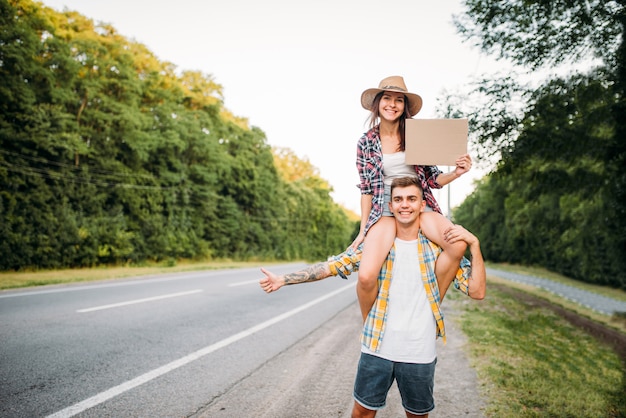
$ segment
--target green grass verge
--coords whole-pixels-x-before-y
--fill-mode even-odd
[[[490,275],[488,280],[492,283],[504,284],[546,300],[553,304],[557,305],[597,322],[606,325],[623,333],[626,333],[626,317],[623,313],[610,316],[596,312],[582,305],[541,289],[534,286],[502,279],[494,275]],[[544,269],[497,265],[488,265],[494,268],[511,271],[518,273],[532,275],[553,280],[604,296],[620,300],[626,300],[626,292],[618,289],[611,289],[603,286],[581,283],[572,279],[557,275]]]
[[[0,290],[59,284],[67,284],[71,283],[118,279],[131,277],[178,272],[238,268],[251,268],[276,264],[276,262],[262,262],[258,261],[238,262],[227,260],[205,262],[180,262],[176,263],[170,262],[148,264],[140,266],[125,266],[72,269],[13,272],[0,272]]]
[[[469,341],[468,355],[477,372],[483,393],[488,402],[486,416],[492,417],[626,417],[625,367],[616,352],[562,318],[549,309],[529,305],[508,294],[490,286],[486,300],[463,304],[464,312],[461,317],[461,326]]]

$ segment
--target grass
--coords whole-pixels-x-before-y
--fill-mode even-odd
[[[528,305],[509,294],[488,285],[489,293],[485,300],[463,304],[464,310],[461,319],[461,326],[469,341],[468,354],[477,373],[482,390],[489,404],[485,413],[489,417],[626,417],[625,366],[617,353],[580,329],[575,327],[549,309]],[[494,281],[490,275],[489,282]]]
[[[155,263],[138,266],[122,266],[74,269],[30,271],[10,272],[0,272],[0,290],[49,285],[56,284],[66,284],[80,282],[86,282],[117,279],[140,276],[191,271],[239,268],[250,268],[276,264],[276,262],[262,262],[258,261],[238,262],[227,260],[219,260],[207,262],[180,262],[174,263],[170,261],[162,263]]]
[[[578,314],[620,331],[626,334],[626,312],[609,316],[599,313],[572,301],[563,298],[559,296],[534,286],[505,280],[493,275],[489,275],[490,282],[502,284],[521,290],[546,300],[556,305],[560,306]],[[557,274],[541,268],[505,265],[501,264],[489,264],[488,267],[545,278],[605,296],[624,301],[626,301],[626,292],[619,289],[613,289],[602,286],[584,283]]]

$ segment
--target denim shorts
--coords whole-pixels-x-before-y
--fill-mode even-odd
[[[393,217],[393,213],[390,211],[389,204],[391,200],[391,188],[389,185],[385,184],[384,189],[384,201],[382,207],[382,216]],[[424,212],[431,212],[434,210],[427,204],[425,207]]]
[[[361,353],[355,382],[353,395],[356,402],[370,410],[379,410],[385,406],[388,392],[395,378],[401,396],[404,409],[413,414],[420,415],[428,413],[435,408],[433,394],[436,359],[430,364],[418,364],[395,362],[365,353]]]

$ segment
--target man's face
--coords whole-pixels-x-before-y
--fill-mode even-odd
[[[412,224],[418,219],[421,212],[425,206],[425,202],[422,198],[422,191],[416,186],[409,186],[407,187],[395,187],[392,192],[390,205],[390,209],[397,221],[402,224]]]

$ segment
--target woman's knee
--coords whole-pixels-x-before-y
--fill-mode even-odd
[[[382,266],[382,261],[381,264],[377,269],[373,266],[360,266],[358,273],[358,284],[363,287],[368,288],[375,286],[378,278],[379,272]]]

